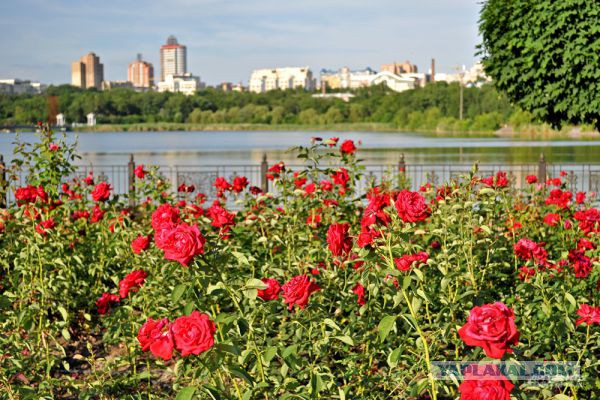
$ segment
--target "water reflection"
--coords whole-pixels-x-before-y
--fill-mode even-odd
[[[134,154],[137,163],[166,165],[256,164],[260,163],[263,153],[267,153],[269,161],[297,162],[295,156],[286,150],[290,147],[309,143],[312,136],[320,136],[324,138],[333,136],[362,142],[358,155],[368,163],[395,164],[404,152],[407,163],[473,163],[477,161],[484,163],[536,163],[542,151],[550,163],[600,163],[600,141],[531,141],[502,138],[441,138],[409,133],[351,132],[137,132],[120,133],[80,133],[78,137],[79,151],[82,156],[81,164],[126,164],[130,153]],[[11,159],[15,134],[0,134],[0,151],[6,159]],[[20,134],[22,141],[32,141],[37,138],[31,133]],[[67,133],[67,141],[72,144],[78,136],[73,133]]]

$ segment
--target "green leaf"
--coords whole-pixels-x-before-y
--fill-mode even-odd
[[[191,400],[196,390],[196,387],[191,386],[181,389],[174,400]]]
[[[333,338],[337,339],[351,346],[355,346],[354,345],[353,339],[346,335],[341,335],[343,336],[334,336]]]
[[[379,322],[378,329],[379,335],[382,342],[385,341],[386,338],[391,330],[395,325],[396,317],[387,315]]]
[[[67,321],[68,318],[68,314],[66,310],[63,306],[58,306],[57,309],[61,315],[64,321]]]
[[[173,290],[171,298],[173,302],[177,302],[181,297],[187,288],[187,285],[185,284],[179,284]]]
[[[575,299],[569,292],[565,293],[565,299],[571,303],[575,308],[577,304]]]
[[[400,348],[396,348],[388,355],[387,362],[389,366],[393,368],[393,367],[397,366],[399,357],[401,353],[401,349]]]
[[[246,380],[249,384],[253,385],[254,381],[252,377],[243,369],[237,366],[233,365],[234,366],[228,366],[229,371],[234,375],[241,379]]]
[[[282,352],[282,356],[284,359],[289,357],[291,355],[296,355],[297,353],[297,351],[298,345],[290,345]]]
[[[263,282],[259,279],[253,278],[249,278],[246,282],[245,288],[250,289],[257,289],[264,290],[268,288],[268,285]]]
[[[271,346],[266,348],[262,357],[264,364],[268,365],[273,358],[274,358],[277,353],[277,348],[273,346]]]
[[[323,322],[328,326],[338,331],[341,331],[341,328],[332,320],[328,318],[325,318]]]

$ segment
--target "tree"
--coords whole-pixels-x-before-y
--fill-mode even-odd
[[[531,112],[535,118],[549,123],[558,129],[563,123],[580,124],[592,124],[600,130],[600,23],[600,2],[587,0],[538,1],[528,0],[487,0],[481,11],[479,27],[483,39],[480,49],[486,73],[493,79],[497,88],[506,93],[511,102],[518,104],[522,109]]]

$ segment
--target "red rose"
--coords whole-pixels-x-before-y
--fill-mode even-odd
[[[539,182],[537,176],[533,175],[529,175],[525,177],[527,178],[526,179],[527,183],[532,184]]]
[[[246,177],[242,176],[237,176],[239,177],[235,177],[233,182],[232,189],[234,192],[239,193],[243,191],[248,185],[249,183]]]
[[[592,270],[592,262],[591,258],[585,255],[585,251],[573,249],[569,251],[568,257],[569,261],[573,267],[575,274],[576,278],[587,278],[590,274]]]
[[[94,184],[93,173],[94,172],[90,172],[83,180],[83,182],[90,186]]]
[[[322,191],[330,191],[333,189],[333,185],[331,181],[327,180],[322,180],[320,183],[320,187]]]
[[[332,174],[333,183],[339,185],[340,185],[345,188],[350,180],[349,174],[347,169],[342,167],[343,168],[340,168]],[[325,181],[322,181],[321,184],[322,188]]]
[[[577,192],[576,195],[576,202],[577,204],[581,204],[585,202],[586,197],[586,193],[584,192]]]
[[[263,278],[261,281],[267,285],[267,289],[258,289],[257,294],[262,300],[266,301],[275,300],[279,298],[279,294],[281,291],[281,287],[278,281],[274,279],[267,278]]]
[[[394,259],[394,262],[397,268],[401,271],[409,271],[416,261],[416,266],[426,263],[428,259],[428,253],[424,252],[420,252],[412,255],[403,255],[402,257]]]
[[[360,283],[357,283],[352,290],[358,297],[357,299],[357,303],[362,306],[366,303],[365,298],[365,290],[364,286]]]
[[[430,215],[430,210],[425,201],[425,199],[419,192],[411,192],[407,190],[402,190],[398,195],[395,204],[397,210],[400,218],[405,222],[416,222],[425,220]]]
[[[142,251],[147,249],[149,245],[150,239],[150,237],[148,236],[139,235],[137,238],[132,241],[131,246],[132,249],[135,254],[140,254],[141,252]]]
[[[60,146],[58,144],[54,143],[50,143],[49,146],[49,151],[54,152],[58,150],[59,150]]]
[[[204,247],[205,239],[198,229],[197,225],[191,226],[185,223],[181,223],[173,228],[165,231],[164,241],[161,248],[164,250],[164,258],[168,260],[179,261],[183,265],[187,267],[193,256],[204,253]]]
[[[471,364],[464,369],[463,374],[463,381],[458,389],[461,394],[460,400],[510,400],[510,393],[514,386],[500,371],[497,365],[491,364],[484,365],[478,364]]]
[[[194,310],[189,316],[183,316],[176,319],[171,326],[171,330],[175,343],[175,347],[180,351],[182,356],[187,356],[191,354],[197,355],[211,348],[214,344],[214,334],[216,330],[214,322],[210,320],[208,315]]]
[[[142,270],[134,270],[119,282],[119,293],[121,298],[126,298],[129,292],[136,292],[141,286],[144,282],[148,274]]]
[[[135,168],[134,173],[137,178],[142,179],[145,177],[146,171],[144,170],[144,166],[142,163]]]
[[[300,275],[293,278],[282,287],[284,303],[287,304],[290,311],[293,309],[294,304],[298,305],[300,309],[304,309],[308,303],[310,295],[321,289],[318,285],[311,281],[307,275]]]
[[[575,323],[576,327],[583,323],[585,323],[588,325],[596,324],[600,324],[600,307],[592,307],[587,304],[581,304],[576,314],[581,317]]]
[[[157,246],[162,247],[159,244],[158,236],[166,229],[170,229],[180,222],[179,210],[169,204],[162,204],[154,211],[151,218],[152,220],[152,226],[156,233],[157,233],[157,237],[155,239]]]
[[[173,344],[173,340],[169,325],[169,322],[167,318],[160,320],[153,320],[152,318],[148,318],[147,322],[141,327],[138,333],[138,340],[140,343],[144,352],[150,350],[155,357],[159,357],[166,361],[172,358],[174,345]]]
[[[548,255],[546,250],[542,246],[542,244],[537,243],[527,238],[521,238],[514,246],[514,250],[516,255],[520,258],[526,260],[533,260],[539,264],[544,264],[547,259]]]
[[[233,225],[234,223],[235,214],[228,211],[218,204],[214,204],[209,208],[207,210],[207,214],[212,221],[211,224],[214,227],[221,227],[229,225]]]
[[[269,174],[266,174],[267,179],[270,180],[274,180],[280,177],[280,174],[285,171],[285,165],[283,161],[278,162],[280,163],[275,164],[268,169]]]
[[[104,201],[108,200],[110,196],[110,192],[112,189],[111,185],[105,182],[100,182],[100,183],[96,185],[91,193],[93,200],[97,202]]]
[[[90,220],[91,223],[95,223],[98,222],[103,219],[105,213],[106,212],[102,210],[99,205],[96,204],[93,209],[92,212],[92,214]]]
[[[562,191],[560,188],[551,190],[549,195],[545,202],[546,205],[555,205],[560,208],[563,209],[567,208],[571,201],[572,197],[572,193],[568,191]]]
[[[341,152],[345,154],[353,154],[356,150],[356,148],[353,141],[351,140],[347,140],[343,142],[340,148]]]
[[[554,226],[559,222],[560,218],[560,217],[558,214],[554,213],[548,213],[544,218],[544,223],[548,225],[553,227]]]
[[[578,221],[579,230],[580,228],[584,233],[589,234],[593,232],[600,233],[600,211],[595,208],[588,208],[590,209],[574,212],[573,218]]]
[[[43,236],[46,236],[48,230],[49,230],[53,229],[56,225],[56,224],[52,218],[50,218],[47,220],[41,221],[35,228],[37,232]]]
[[[493,175],[482,179],[479,181],[489,187],[500,188],[508,186],[508,180],[506,174],[506,172],[500,171],[498,172],[497,172],[496,176]]]
[[[352,240],[348,233],[350,226],[347,222],[343,224],[332,224],[329,228],[327,234],[327,241],[329,248],[331,252],[334,257],[347,256],[350,251],[352,247]]]
[[[482,306],[476,306],[471,310],[466,324],[459,329],[458,333],[462,340],[469,346],[481,346],[485,352],[486,356],[494,358],[501,359],[505,352],[512,352],[510,345],[518,345],[519,333],[516,328],[515,321],[514,312],[501,302],[497,302],[492,304],[486,304]]]
[[[106,314],[110,306],[110,303],[116,302],[120,302],[119,296],[118,296],[114,294],[110,294],[105,292],[101,296],[101,297],[97,299],[96,303],[95,303],[99,314]]]

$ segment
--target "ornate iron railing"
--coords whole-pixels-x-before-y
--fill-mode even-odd
[[[561,171],[566,172],[567,188],[573,192],[600,192],[600,164],[547,164],[543,156],[537,164],[478,163],[478,177],[484,177],[503,171],[507,172],[511,182],[520,189],[526,185],[526,175],[536,175],[540,180],[549,177],[558,177]],[[159,165],[159,172],[163,178],[169,181],[173,191],[182,183],[195,186],[194,193],[204,193],[209,201],[216,197],[216,191],[213,185],[216,178],[222,176],[231,181],[235,176],[245,176],[251,184],[269,190],[266,175],[268,164],[265,156],[261,164],[220,165],[196,165],[192,166],[168,165]],[[361,191],[384,180],[394,181],[402,173],[414,191],[427,182],[436,185],[467,175],[473,168],[473,164],[406,164],[403,159],[397,164],[364,164],[363,178],[357,182],[357,189]],[[78,165],[75,176],[82,178],[93,172],[96,179],[109,181],[117,194],[128,194],[133,188],[135,163],[133,157],[128,165]],[[288,170],[302,170],[305,165],[286,165]],[[7,192],[5,200],[8,204],[14,201],[14,193]],[[3,164],[0,160],[0,169]]]

